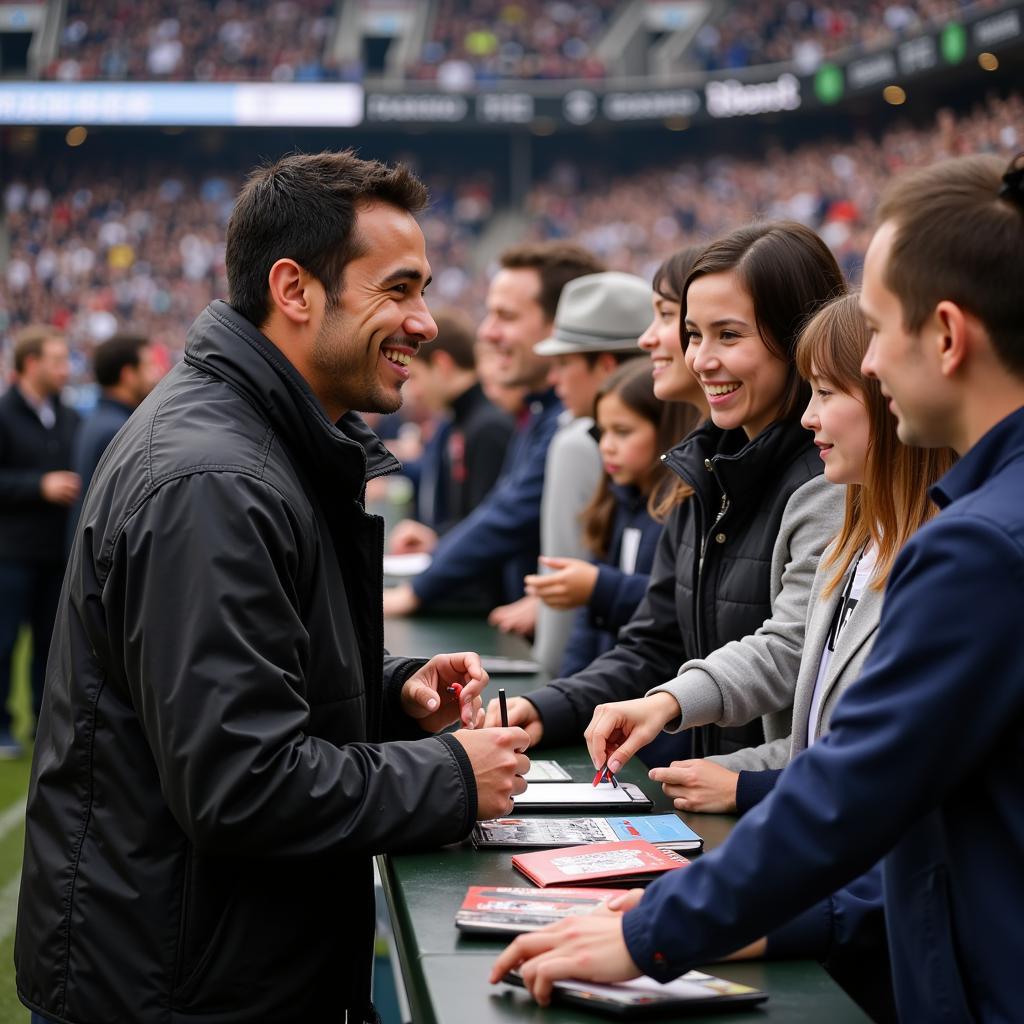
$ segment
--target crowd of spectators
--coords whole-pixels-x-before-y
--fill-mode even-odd
[[[39,174],[15,174],[4,188],[3,203],[9,250],[0,297],[0,328],[5,336],[18,326],[35,321],[53,323],[66,332],[72,344],[72,381],[84,378],[93,346],[127,325],[174,351],[181,349],[186,328],[211,298],[227,296],[224,260],[224,233],[246,166],[223,171],[163,163],[121,165],[96,161],[83,166],[59,185]],[[421,221],[436,272],[432,291],[440,300],[457,301],[468,284],[467,269],[477,234],[492,211],[493,183],[485,174],[467,175],[458,181],[425,175],[435,201]]]
[[[70,0],[57,56],[44,71],[45,77],[71,81],[86,80],[314,81],[362,77],[362,66],[339,67],[330,54],[337,9],[336,0],[150,0]],[[607,69],[593,51],[622,0],[514,0],[498,5],[485,0],[435,0],[428,35],[419,59],[406,70],[406,77],[457,90],[513,79],[602,79]],[[820,4],[809,0],[736,0],[731,4],[713,4],[711,17],[697,33],[684,60],[705,70],[717,70],[793,61],[803,73],[814,70],[826,56],[853,47],[867,51],[895,41],[931,23],[959,15],[965,8],[998,6],[999,0],[845,0]]]
[[[774,147],[754,159],[719,156],[704,160],[688,160],[627,176],[617,176],[612,169],[564,163],[531,192],[525,210],[531,238],[574,238],[596,254],[612,269],[629,270],[649,279],[662,258],[684,245],[700,243],[758,217],[797,219],[818,231],[832,248],[848,276],[857,279],[870,234],[875,203],[887,179],[904,168],[923,166],[952,155],[992,152],[1009,158],[1024,146],[1024,101],[1019,94],[1004,99],[993,97],[973,111],[958,117],[943,109],[925,129],[897,125],[879,136],[862,134],[844,141],[816,141],[788,151]]]
[[[145,0],[70,0],[56,58],[44,72],[44,77],[68,81],[88,80],[315,81],[339,77],[327,51],[335,24],[335,0]]]
[[[757,217],[792,217],[818,230],[836,253],[846,273],[856,281],[867,243],[876,199],[884,183],[899,170],[963,153],[994,152],[1008,157],[1024,146],[1024,99],[1015,94],[1007,99],[994,98],[961,117],[942,110],[927,128],[895,127],[878,136],[809,143],[792,150],[772,149],[755,158],[722,156],[683,160],[630,175],[615,172],[616,163],[559,164],[529,192],[524,208],[524,240],[573,237],[599,256],[609,268],[635,272],[648,279],[662,258],[683,245],[701,242]],[[173,351],[181,349],[187,326],[211,298],[225,295],[224,230],[245,168],[235,166],[230,173],[164,164],[122,169],[93,161],[59,187],[37,174],[12,176],[3,196],[10,255],[3,273],[0,326],[7,337],[16,326],[43,319],[65,329],[72,343],[75,375],[83,374],[92,346],[127,325],[140,330]],[[472,271],[475,244],[497,201],[497,183],[485,174],[439,177],[419,169],[432,189],[433,207],[421,218],[433,271],[432,299],[480,315],[483,275]]]
[[[697,33],[686,58],[704,70],[735,69],[779,62],[794,62],[802,73],[812,72],[825,57],[853,47],[867,51],[891,44],[935,22],[955,17],[969,7],[998,7],[998,0],[909,0],[901,3],[890,0],[847,0],[843,2],[815,3],[804,0],[736,0],[730,5],[712,5],[718,11]]]
[[[408,71],[408,78],[437,81],[443,88],[460,89],[507,79],[599,79],[605,75],[605,67],[592,49],[604,31],[615,9],[622,6],[620,0],[584,0],[578,4],[561,0],[514,0],[499,6],[483,0],[437,0],[431,33],[418,65]]]

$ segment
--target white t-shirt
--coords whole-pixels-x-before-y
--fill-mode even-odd
[[[808,746],[818,738],[817,725],[822,701],[825,695],[824,684],[830,662],[840,635],[846,626],[873,574],[876,562],[876,551],[870,543],[862,552],[846,580],[825,644],[822,648],[817,676],[809,710],[807,730]]]

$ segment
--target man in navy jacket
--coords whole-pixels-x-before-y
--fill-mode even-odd
[[[1024,160],[1000,179],[998,159],[973,156],[940,164],[896,180],[880,206],[878,230],[867,253],[861,304],[874,336],[862,368],[882,381],[904,443],[954,447],[963,458],[931,492],[942,511],[907,544],[893,569],[875,648],[858,682],[845,694],[832,719],[832,732],[794,760],[769,798],[742,819],[723,847],[617,905],[628,912],[580,920],[516,940],[495,964],[492,981],[519,964],[536,999],[548,1002],[552,980],[568,976],[615,982],[644,973],[664,981],[764,934],[883,858],[886,913],[898,1010],[905,1021],[1007,1021],[1020,1018],[1019,965],[1024,942],[1024,635],[1020,628],[1024,573],[1024,301],[1019,285],[1024,269]]]

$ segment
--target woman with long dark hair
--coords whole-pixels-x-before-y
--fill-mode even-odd
[[[690,271],[682,293],[687,365],[699,381],[710,406],[711,419],[665,456],[667,465],[694,493],[672,511],[664,529],[646,595],[614,647],[576,675],[557,680],[509,704],[509,722],[525,726],[535,741],[558,742],[580,737],[599,704],[636,697],[676,676],[680,664],[754,632],[771,617],[785,624],[785,635],[797,659],[803,642],[802,614],[819,556],[839,527],[843,497],[821,477],[822,463],[809,433],[798,423],[810,390],[797,371],[793,354],[801,326],[819,307],[847,289],[833,255],[817,235],[796,222],[776,222],[745,227],[707,246]],[[699,755],[725,753],[790,734],[789,714],[786,710],[738,729],[706,726],[692,736],[692,751]]]

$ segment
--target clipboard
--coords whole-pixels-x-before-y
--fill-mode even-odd
[[[616,787],[606,781],[595,786],[588,782],[548,782],[541,785],[528,786],[525,792],[514,797],[514,808],[511,813],[516,815],[534,812],[582,811],[602,811],[621,810],[632,813],[652,809],[653,803],[636,784],[622,782]]]

